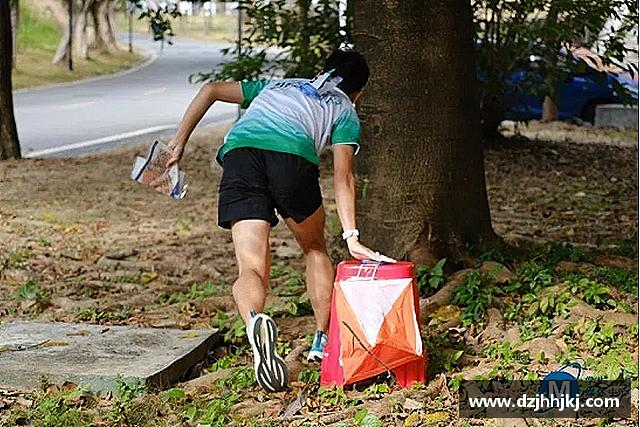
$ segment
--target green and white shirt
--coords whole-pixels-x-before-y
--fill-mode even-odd
[[[243,97],[242,108],[247,108],[246,112],[238,122],[227,133],[217,155],[217,160],[221,165],[226,153],[236,148],[250,147],[298,155],[317,165],[319,161],[319,155],[327,144],[353,144],[357,152],[359,148],[360,132],[360,123],[354,107],[348,96],[336,87],[321,95],[318,99],[306,95],[298,88],[309,80],[303,79],[284,79],[280,80],[245,81],[241,82]]]

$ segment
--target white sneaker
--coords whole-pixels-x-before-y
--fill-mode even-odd
[[[288,370],[286,364],[276,351],[278,329],[275,323],[268,315],[262,313],[258,314],[252,312],[252,316],[247,325],[247,335],[253,351],[254,359],[254,367],[256,379],[262,388],[269,392],[277,392],[286,389],[288,385]]]

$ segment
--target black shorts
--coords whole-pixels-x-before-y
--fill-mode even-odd
[[[218,225],[229,230],[234,222],[246,219],[262,219],[274,226],[279,222],[275,210],[283,218],[292,218],[296,223],[300,223],[314,213],[322,204],[318,166],[297,155],[253,148],[237,148],[228,152],[223,158],[223,174],[219,188]]]

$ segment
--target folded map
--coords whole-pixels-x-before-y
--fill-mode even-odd
[[[167,161],[172,157],[172,150],[166,145],[159,142],[155,141],[150,148],[147,157],[136,156],[131,175],[131,179],[153,188],[157,191],[167,195],[175,199],[181,199],[186,195],[188,188],[185,173],[179,170],[178,166],[175,164],[168,168],[166,166]]]

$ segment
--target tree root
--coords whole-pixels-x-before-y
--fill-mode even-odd
[[[301,360],[299,360],[303,353],[308,347],[306,344],[301,344],[296,347],[286,356],[284,360],[289,372],[289,377],[291,381],[296,381],[299,375],[306,366]]]
[[[358,405],[360,406],[350,408],[334,413],[325,415],[320,417],[319,421],[322,425],[326,425],[336,423],[343,420],[353,417],[363,405]]]
[[[637,323],[638,314],[624,313],[613,311],[606,311],[597,309],[580,300],[578,300],[577,304],[570,308],[570,316],[578,319],[583,317],[610,322],[617,326],[630,326]]]
[[[420,310],[423,323],[424,323],[427,313],[431,313],[439,308],[449,304],[453,296],[455,289],[465,283],[468,275],[473,269],[464,269],[456,272],[449,278],[444,286],[433,295],[430,297],[420,299]]]
[[[628,270],[634,272],[632,271],[636,271],[638,264],[638,260],[621,256],[609,255],[601,255],[594,260],[594,264],[605,267],[610,267]]]
[[[212,372],[181,384],[181,388],[188,394],[194,394],[201,390],[205,391],[211,388],[212,385],[217,381],[225,378],[230,375],[234,368],[227,368]]]
[[[490,261],[485,261],[476,269],[466,269],[460,270],[451,275],[443,287],[430,297],[420,299],[420,309],[423,322],[427,313],[431,313],[440,308],[450,303],[456,288],[464,284],[470,272],[476,270],[485,275],[490,276],[492,283],[497,285],[508,283],[516,278],[511,271],[504,266],[498,263]]]

